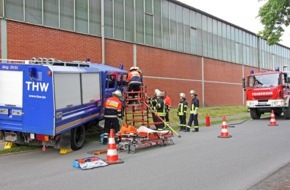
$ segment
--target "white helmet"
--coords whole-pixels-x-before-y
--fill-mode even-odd
[[[130,71],[135,70],[139,70],[139,67],[132,67],[131,66]]]
[[[185,98],[185,94],[184,93],[180,93],[180,97]]]
[[[162,92],[161,91],[157,91],[156,94],[157,97],[161,97],[162,96]]]
[[[194,90],[190,90],[190,94],[196,94],[196,91]]]
[[[161,91],[159,89],[155,89],[154,92],[155,95],[159,92]]]
[[[113,92],[112,95],[115,95],[119,97],[120,99],[122,96],[122,92],[119,90],[117,90]]]

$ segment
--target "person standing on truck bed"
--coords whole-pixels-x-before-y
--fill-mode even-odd
[[[105,130],[103,143],[105,146],[108,142],[108,138],[110,131],[110,129],[114,129],[115,133],[117,133],[120,129],[120,124],[119,120],[122,120],[122,104],[121,100],[123,96],[121,91],[119,90],[117,90],[113,92],[111,97],[107,98],[104,103],[104,117],[105,121],[104,126],[104,130]]]

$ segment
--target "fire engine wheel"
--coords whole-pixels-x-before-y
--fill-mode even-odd
[[[85,140],[85,127],[83,126],[82,126],[72,129],[71,134],[71,146],[72,150],[77,150],[81,149],[84,144]]]
[[[275,109],[274,112],[275,116],[281,116],[282,113],[282,109]]]
[[[254,109],[250,109],[250,114],[252,119],[260,119],[261,115],[261,114],[258,109],[252,108]]]
[[[288,107],[286,108],[284,112],[284,118],[286,119],[290,119],[290,106]],[[290,105],[290,103],[288,104]]]

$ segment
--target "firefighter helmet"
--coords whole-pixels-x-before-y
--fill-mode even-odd
[[[160,90],[158,89],[156,89],[155,88],[154,93],[156,96],[159,91],[160,93]]]
[[[139,67],[134,67],[134,66],[130,68],[130,71],[135,70],[139,70]]]
[[[158,97],[160,97],[164,96],[164,93],[158,90],[156,93],[157,98]]]
[[[197,92],[194,90],[190,90],[190,94],[195,94]]]
[[[184,93],[180,93],[180,97],[185,98],[185,94]]]
[[[113,92],[112,95],[115,95],[119,97],[120,99],[122,96],[122,92],[119,90],[117,90]]]

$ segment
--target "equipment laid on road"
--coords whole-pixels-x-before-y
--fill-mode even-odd
[[[129,152],[127,153],[135,153],[137,149],[142,148],[159,145],[161,146],[170,145],[174,144],[173,139],[172,140],[173,135],[171,131],[167,130],[163,130],[159,131],[160,130],[154,130],[144,126],[140,126],[137,130],[137,133],[131,133],[119,134],[119,137],[120,141],[118,145],[119,146],[119,150],[124,150]]]
[[[243,79],[243,87],[246,93],[246,105],[250,110],[250,114],[253,119],[260,119],[261,114],[267,113],[271,113],[273,109],[275,116],[279,116],[283,113],[285,119],[290,119],[290,71],[282,71],[278,68],[274,71],[263,71],[255,73],[253,69],[248,77],[247,75],[247,80]]]
[[[101,167],[103,167],[109,165],[106,162],[95,156],[90,157],[84,158],[74,160],[73,163],[73,167],[77,168],[81,168],[83,170],[91,169]]]
[[[222,123],[221,134],[217,137],[222,138],[230,138],[233,136],[229,135],[228,129],[228,125],[227,125],[225,116],[224,115]]]
[[[1,62],[0,67],[0,133],[3,133],[3,137],[5,141],[23,145],[42,145],[44,150],[49,146],[59,149],[61,154],[82,148],[89,128],[98,127],[98,122],[103,119],[103,104],[106,98],[110,97],[114,91],[118,89],[122,91],[127,73],[122,65],[118,68],[106,65],[81,61],[67,62],[51,59],[46,59],[42,58],[25,61],[6,60]]]
[[[270,123],[267,125],[272,126],[278,126],[278,123],[277,125],[274,112],[272,109]]]

